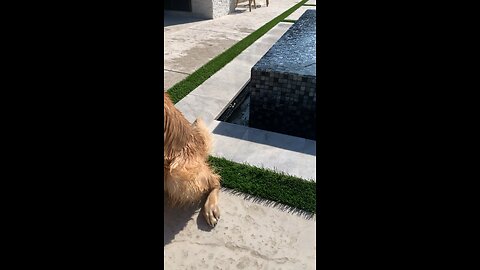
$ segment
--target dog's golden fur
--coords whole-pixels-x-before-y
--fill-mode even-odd
[[[203,195],[208,194],[206,202],[203,209],[203,214],[208,224],[214,227],[220,217],[220,213],[218,205],[218,197],[220,189],[220,176],[214,173],[208,165],[207,160],[210,150],[212,140],[211,135],[202,120],[198,119],[191,125],[180,111],[176,109],[167,94],[164,92],[164,190],[173,204],[180,205],[198,202],[202,199]]]

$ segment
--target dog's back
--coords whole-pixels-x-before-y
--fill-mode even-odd
[[[196,119],[193,124],[190,124],[180,111],[175,107],[166,93],[164,93],[164,141],[165,145],[164,156],[168,159],[174,156],[178,156],[178,153],[187,153],[190,155],[199,155],[205,158],[207,158],[211,150],[212,144],[212,138],[210,132],[202,119]]]
[[[195,132],[196,136],[200,137],[203,142],[203,146],[204,148],[201,152],[205,153],[205,157],[206,157],[210,154],[212,145],[212,139],[211,134],[209,130],[202,119],[199,118],[198,117],[192,125],[193,129]]]
[[[171,200],[174,204],[184,204],[189,202],[198,201],[206,193],[208,193],[202,212],[208,224],[212,226],[216,225],[220,217],[220,213],[218,205],[218,197],[220,190],[220,176],[212,171],[207,161],[212,145],[212,137],[205,123],[199,118],[192,125],[173,104],[166,93],[164,93],[164,190],[169,196]]]

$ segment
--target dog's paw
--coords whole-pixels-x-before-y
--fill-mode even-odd
[[[212,227],[215,227],[218,222],[218,221],[220,218],[220,212],[219,208],[217,204],[207,204],[209,203],[205,204],[203,213],[207,223]]]

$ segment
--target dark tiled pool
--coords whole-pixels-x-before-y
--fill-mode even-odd
[[[218,120],[299,137],[315,140],[316,136],[316,10],[307,10],[300,18],[272,47],[252,68],[250,81],[237,97],[229,106]]]

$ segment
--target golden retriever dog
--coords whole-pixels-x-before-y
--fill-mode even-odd
[[[214,173],[207,163],[207,159],[209,154],[212,140],[211,135],[209,131],[202,120],[198,119],[191,125],[180,111],[175,107],[166,93],[164,93],[164,190],[168,197],[169,201],[175,205],[184,205],[188,203],[195,203],[201,201],[204,195],[208,195],[202,211],[205,218],[208,224],[213,227],[216,225],[220,217],[220,213],[218,205],[218,198],[220,190],[220,176]]]

